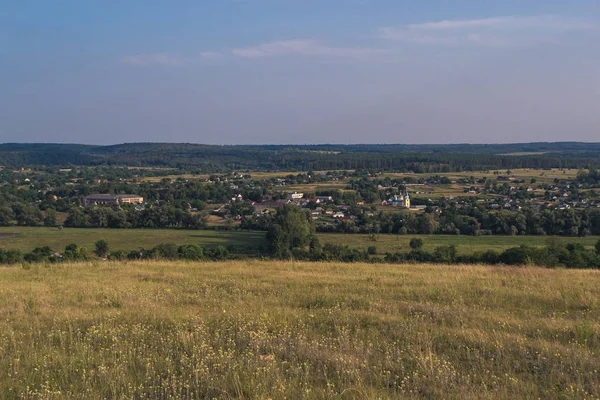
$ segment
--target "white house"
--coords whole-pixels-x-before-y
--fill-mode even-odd
[[[301,199],[304,197],[304,193],[298,192],[288,192],[287,197],[290,200],[296,200]]]

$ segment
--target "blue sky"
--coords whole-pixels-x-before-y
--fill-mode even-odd
[[[489,143],[541,141],[600,141],[600,1],[509,0],[505,1],[447,0],[418,1],[398,0],[201,0],[191,1],[137,0],[36,1],[18,0],[0,6],[0,142],[62,142],[100,144],[144,141],[222,144],[307,143]]]

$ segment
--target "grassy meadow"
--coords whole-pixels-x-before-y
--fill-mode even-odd
[[[600,397],[600,275],[598,271],[466,266],[345,264],[240,261],[216,263],[148,262],[58,264],[0,268],[0,398],[12,399],[267,398],[279,399],[452,398],[461,399],[596,398]]]
[[[232,246],[242,253],[246,252],[254,254],[258,248],[265,245],[265,233],[257,231],[189,230],[165,229],[123,229],[67,228],[62,229],[41,227],[0,227],[0,249],[18,249],[28,252],[37,247],[48,246],[57,251],[63,250],[65,246],[72,243],[92,249],[97,240],[106,240],[112,250],[131,250],[141,248],[151,248],[161,243],[197,244],[207,248],[219,245]],[[424,250],[433,251],[437,246],[453,244],[457,246],[459,254],[469,254],[490,249],[501,252],[511,247],[517,247],[523,244],[534,246],[545,246],[548,237],[538,236],[482,236],[478,237],[447,235],[400,235],[380,234],[376,235],[360,234],[332,234],[317,234],[323,243],[345,244],[353,248],[365,250],[370,246],[376,246],[379,254],[410,251],[409,243],[411,238],[417,237],[424,240]],[[599,237],[574,238],[570,237],[556,237],[557,241],[565,243],[580,243],[590,248],[600,239]]]
[[[151,248],[161,243],[194,244],[210,247],[221,245],[242,248],[250,246],[260,246],[264,244],[265,232],[257,232],[214,230],[145,229],[118,229],[96,228],[66,228],[62,229],[41,227],[0,227],[0,248],[9,249],[19,249],[23,251],[30,251],[37,247],[48,246],[56,250],[63,250],[67,244],[74,243],[94,250],[95,242],[102,239],[108,242],[112,250],[131,250],[141,248]]]

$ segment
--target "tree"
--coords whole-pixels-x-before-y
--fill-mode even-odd
[[[412,238],[410,241],[410,246],[412,250],[418,250],[422,249],[423,245],[423,240],[419,238]]]
[[[294,205],[287,204],[278,208],[275,216],[268,230],[266,237],[272,254],[277,257],[282,258],[290,257],[293,250],[300,250],[305,248],[310,242],[314,235],[315,231],[314,225],[308,213]]]
[[[7,206],[4,206],[0,207],[0,226],[10,226],[15,217],[13,210],[9,207]]]
[[[595,247],[596,251],[600,256],[600,239],[596,244]]]
[[[49,227],[53,227],[57,225],[56,216],[56,212],[54,209],[50,208],[46,211],[46,215],[44,219],[44,225]]]
[[[95,251],[94,251],[97,256],[103,258],[107,256],[109,252],[109,248],[108,243],[104,240],[98,240],[95,244]]]

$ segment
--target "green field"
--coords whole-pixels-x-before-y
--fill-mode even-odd
[[[252,231],[185,230],[167,229],[109,229],[65,228],[60,230],[55,228],[0,227],[0,248],[8,249],[13,248],[31,252],[35,247],[48,246],[57,251],[72,243],[92,249],[96,241],[103,239],[107,241],[112,250],[131,250],[141,248],[151,248],[160,243],[197,244],[206,247],[221,245],[233,246],[242,252],[250,248],[255,249],[265,245],[264,232]],[[364,250],[371,246],[375,246],[379,254],[409,251],[410,239],[416,237],[423,239],[425,250],[431,251],[441,245],[456,245],[460,254],[469,254],[479,251],[493,250],[501,251],[524,244],[532,246],[544,246],[549,237],[537,236],[482,236],[478,237],[443,235],[398,235],[380,234],[376,235],[358,234],[318,234],[323,243],[343,244],[355,248]],[[558,236],[557,240],[563,243],[578,242],[591,249],[600,238],[596,237],[575,238]]]
[[[468,254],[490,250],[503,251],[509,248],[524,245],[540,247],[545,246],[549,237],[541,236],[480,236],[476,237],[470,236],[442,235],[401,235],[379,234],[375,235],[355,234],[320,234],[319,236],[323,242],[330,242],[347,245],[354,248],[365,249],[370,246],[376,246],[379,253],[394,252],[405,252],[410,250],[409,242],[413,238],[421,238],[424,243],[424,249],[430,251],[441,245],[456,245],[459,254]],[[589,248],[593,248],[600,238],[598,237],[555,237],[559,243],[580,243]]]
[[[236,247],[259,246],[264,244],[264,232],[247,232],[203,230],[151,229],[122,229],[66,228],[62,229],[52,228],[2,227],[0,231],[0,248],[12,248],[29,251],[37,247],[48,246],[55,250],[62,250],[67,245],[71,243],[93,249],[96,241],[103,239],[107,241],[113,250],[131,250],[141,248],[151,248],[160,243],[197,244],[207,247],[222,245],[226,246],[231,245]]]
[[[0,268],[0,399],[233,399],[374,399],[382,398],[469,399],[600,398],[600,275],[599,271],[506,267],[265,262],[180,263],[155,261],[118,263],[102,262]]]

